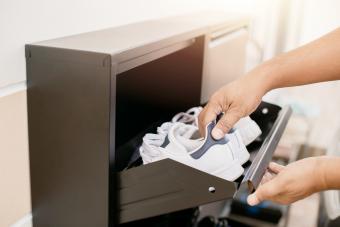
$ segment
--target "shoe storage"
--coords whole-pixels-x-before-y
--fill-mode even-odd
[[[170,120],[175,114],[195,106],[204,105],[208,97],[218,84],[233,80],[235,71],[215,62],[216,56],[230,62],[234,61],[238,71],[242,73],[248,21],[246,17],[222,13],[202,13],[139,23],[26,45],[26,54],[28,85],[28,108],[30,163],[33,227],[60,227],[89,226],[103,227],[123,225],[173,226],[185,223],[183,216],[191,217],[185,226],[194,226],[193,221],[197,215],[197,206],[214,202],[232,199],[241,190],[253,191],[257,188],[290,117],[291,109],[263,102],[250,117],[261,127],[262,135],[247,147],[252,156],[244,166],[244,174],[233,183],[169,159],[143,165],[138,150],[145,133],[154,132],[161,123]],[[225,81],[220,77],[223,73],[226,77]],[[219,74],[214,74],[219,67]],[[236,44],[239,48],[231,48]]]

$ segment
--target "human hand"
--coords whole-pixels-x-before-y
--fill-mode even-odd
[[[269,200],[281,204],[289,204],[306,197],[314,193],[325,189],[326,185],[321,169],[320,162],[321,158],[312,157],[297,161],[286,166],[284,166],[271,162],[269,167],[262,180],[261,184],[253,194],[249,195],[247,201],[249,205],[254,206],[265,200]]]
[[[261,77],[261,73],[254,69],[254,71],[245,76],[222,87],[212,95],[208,103],[199,115],[199,128],[202,135],[204,135],[204,130],[205,126],[215,119],[222,111],[224,114],[218,122],[212,132],[212,136],[216,139],[221,139],[233,126],[240,118],[247,116],[255,110],[260,103],[262,97],[268,90],[266,86],[267,81]]]

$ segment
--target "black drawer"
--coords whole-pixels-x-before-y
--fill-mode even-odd
[[[123,223],[164,214],[221,200],[231,198],[236,194],[240,187],[247,187],[251,191],[255,190],[258,186],[263,175],[264,174],[291,115],[292,111],[288,106],[283,108],[269,103],[262,102],[258,108],[251,116],[258,124],[263,132],[259,139],[248,146],[251,156],[250,161],[245,169],[244,175],[234,182],[230,182],[169,159],[162,160],[157,162],[142,166],[135,167],[118,173],[119,185],[118,196],[119,200],[119,223]]]

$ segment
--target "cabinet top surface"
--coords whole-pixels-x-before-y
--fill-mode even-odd
[[[183,35],[187,35],[187,38],[192,38],[223,27],[224,28],[236,26],[245,26],[248,22],[248,17],[244,15],[222,12],[201,12],[199,13],[175,16],[159,19],[152,20],[126,25],[70,36],[35,43],[32,45],[44,46],[93,52],[104,53],[114,55],[133,49],[165,40],[174,38]]]

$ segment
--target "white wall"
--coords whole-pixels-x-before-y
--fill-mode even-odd
[[[301,35],[299,40],[300,44],[304,44],[313,40],[319,37],[324,34],[329,32],[340,26],[340,0],[304,0],[304,9],[302,15]]]
[[[174,13],[179,13],[192,10],[199,9],[199,5],[194,5],[195,9],[186,5],[191,1],[163,1],[151,0],[147,1],[105,0],[71,0],[58,1],[46,0],[34,0],[32,1],[16,0],[10,1],[0,1],[0,7],[1,11],[0,16],[0,26],[1,30],[0,43],[0,88],[10,84],[25,80],[25,71],[24,44],[74,34],[130,23],[135,21],[148,19],[163,16]]]
[[[9,1],[0,1],[0,88],[10,84],[19,82],[25,80],[25,71],[24,44],[49,39],[115,26],[130,23],[137,21],[194,11],[209,9],[237,9],[246,10],[253,4],[245,4],[252,1],[209,0],[211,1],[199,0],[109,0],[34,0],[30,1],[20,0],[13,0]],[[239,7],[244,5],[248,7]]]

